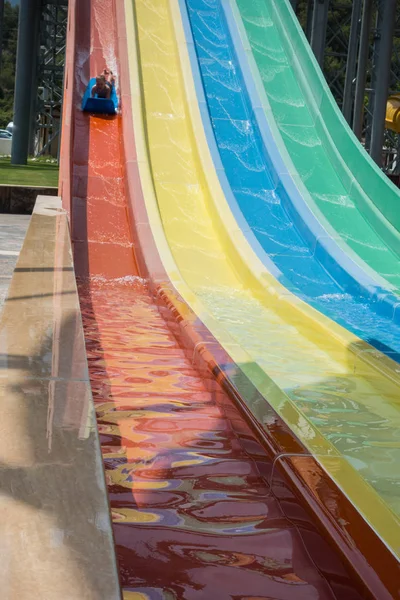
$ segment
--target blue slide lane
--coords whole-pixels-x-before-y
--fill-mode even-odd
[[[385,297],[385,290],[380,289],[362,272],[354,277],[327,252],[326,247],[317,247],[304,218],[307,211],[298,191],[277,166],[282,160],[272,139],[266,140],[266,133],[260,131],[258,109],[252,102],[257,95],[255,89],[251,89],[252,101],[247,90],[223,9],[220,0],[180,0],[182,14],[205,131],[225,195],[238,222],[253,248],[269,270],[285,287],[318,310],[400,363],[400,326],[392,320],[393,310],[372,298],[380,293]]]

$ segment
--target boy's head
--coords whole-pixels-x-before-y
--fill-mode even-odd
[[[104,76],[105,75],[101,75],[96,77],[96,86],[101,89],[103,89],[104,88],[106,84],[106,80]]]

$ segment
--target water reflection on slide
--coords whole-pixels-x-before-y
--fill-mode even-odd
[[[273,464],[235,406],[211,378],[201,378],[164,321],[136,265],[134,232],[128,217],[124,160],[128,142],[122,136],[122,116],[108,117],[83,114],[78,107],[90,76],[108,66],[118,75],[119,65],[116,48],[115,4],[105,0],[81,0],[75,4],[76,17],[70,25],[70,36],[75,35],[75,53],[71,117],[64,130],[70,141],[70,162],[64,166],[63,198],[70,211],[76,270],[78,278],[91,381],[104,459],[124,599],[260,599],[361,598],[339,560],[304,514],[302,528],[287,519],[267,483]]]

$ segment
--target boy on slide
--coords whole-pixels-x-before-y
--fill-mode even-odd
[[[108,83],[104,74],[101,75],[96,77],[96,84],[92,87],[91,94],[92,98],[96,97],[98,98],[109,99],[111,95],[111,86],[109,82]]]
[[[112,72],[112,71],[105,69],[103,70],[103,74],[106,80],[107,85],[111,86],[110,87],[111,89],[114,85],[115,87],[115,79]]]

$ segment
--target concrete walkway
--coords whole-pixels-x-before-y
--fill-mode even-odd
[[[8,301],[4,303],[0,317],[0,553],[2,559],[0,569],[1,600],[98,600],[122,600],[117,568],[101,452],[90,385],[79,300],[76,286],[67,214],[61,209],[61,198],[38,197],[8,293]]]
[[[11,279],[26,233],[30,219],[29,215],[0,214],[0,313],[4,302],[7,295]]]

